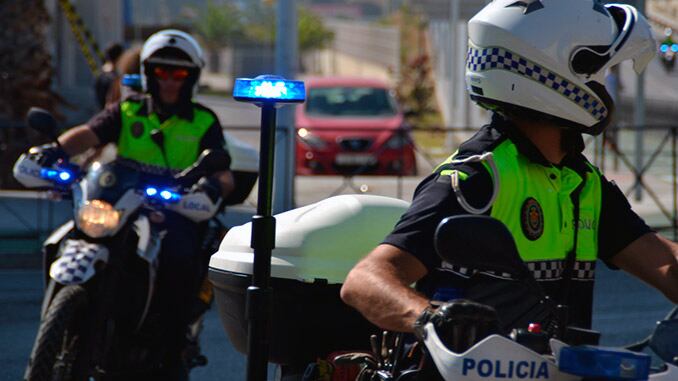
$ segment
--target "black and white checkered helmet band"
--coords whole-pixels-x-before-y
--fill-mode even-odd
[[[472,72],[481,72],[491,70],[506,70],[530,79],[562,95],[588,112],[594,118],[599,121],[605,119],[609,112],[606,106],[594,95],[555,73],[512,52],[500,47],[477,48],[470,45],[467,55],[467,69]]]

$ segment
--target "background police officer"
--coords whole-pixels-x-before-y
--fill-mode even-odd
[[[603,85],[606,68],[632,58],[636,72],[641,72],[655,54],[655,46],[648,22],[632,7],[624,5],[605,5],[589,0],[549,0],[518,2],[510,0],[495,0],[469,21],[469,46],[466,75],[467,87],[471,97],[478,104],[494,112],[492,122],[459,147],[458,151],[417,187],[411,206],[384,241],[351,270],[341,291],[343,300],[357,309],[368,319],[384,329],[411,332],[418,317],[427,315],[429,301],[438,289],[464,287],[468,275],[436,257],[433,245],[434,232],[441,219],[457,214],[484,213],[502,221],[512,234],[520,254],[546,293],[558,301],[568,252],[574,252],[575,258],[567,299],[562,301],[570,306],[570,325],[590,328],[595,261],[598,257],[609,266],[621,268],[657,288],[673,301],[678,303],[678,245],[652,232],[640,217],[635,214],[619,189],[602,175],[581,153],[584,146],[581,133],[597,135],[606,127],[612,116],[613,104]],[[495,168],[477,156],[491,152]],[[458,177],[460,185],[453,190],[450,176]]]
[[[80,154],[90,148],[112,143],[118,145],[116,162],[152,175],[165,175],[178,172],[192,165],[204,149],[224,150],[224,137],[217,116],[210,110],[192,100],[204,62],[202,49],[190,35],[177,30],[164,30],[151,35],[144,44],[141,53],[141,71],[143,88],[147,94],[133,96],[110,105],[85,124],[70,129],[59,137],[60,147],[43,148],[43,155],[55,158]],[[204,263],[199,256],[201,227],[181,215],[166,210],[162,229],[168,230],[162,243],[158,276],[158,298],[170,325],[167,344],[177,355],[182,346],[190,311],[189,304],[194,300],[204,273]],[[216,202],[230,193],[234,187],[231,171],[223,170],[199,181],[197,190],[205,192]],[[229,163],[223,163],[228,169]]]

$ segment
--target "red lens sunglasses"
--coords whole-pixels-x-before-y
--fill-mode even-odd
[[[181,68],[154,67],[154,73],[155,77],[161,80],[165,80],[172,79],[178,81],[186,79],[189,75],[189,69]]]

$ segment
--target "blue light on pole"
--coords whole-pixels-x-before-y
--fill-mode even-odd
[[[263,75],[253,79],[245,78],[236,79],[233,90],[233,98],[238,101],[253,103],[261,108],[261,126],[258,194],[256,215],[252,217],[252,235],[251,246],[253,250],[253,264],[252,285],[247,289],[248,323],[247,364],[246,369],[248,381],[267,380],[267,371],[269,344],[268,345],[267,331],[269,308],[272,302],[272,290],[270,286],[271,251],[275,246],[275,219],[272,215],[273,167],[275,154],[276,106],[282,103],[300,103],[305,101],[305,87],[302,81],[287,80],[279,76]]]
[[[302,103],[305,99],[305,87],[303,81],[287,80],[281,77],[272,75],[262,75],[253,79],[245,78],[240,78],[236,79],[233,91],[233,95],[234,99],[244,102],[259,103],[265,102],[270,103]]]

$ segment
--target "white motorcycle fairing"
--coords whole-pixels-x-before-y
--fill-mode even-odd
[[[182,215],[195,222],[200,222],[205,221],[213,217],[219,209],[219,203],[213,203],[207,194],[203,192],[195,192],[184,195],[178,203],[168,205],[167,209],[174,211]]]
[[[499,335],[491,335],[477,343],[465,352],[460,354],[450,351],[442,342],[436,332],[432,323],[428,323],[424,328],[426,332],[425,344],[438,370],[443,378],[448,381],[491,381],[524,380],[573,381],[582,380],[577,376],[560,372],[555,361],[541,355],[509,339]]]
[[[41,177],[42,166],[37,163],[35,155],[24,153],[20,157],[16,162],[13,168],[13,174],[16,180],[27,188],[50,187],[52,186],[52,182]]]
[[[95,266],[97,262],[101,261],[107,264],[109,256],[109,252],[106,247],[98,244],[89,243],[83,240],[77,240],[69,239],[64,242],[64,246],[60,251],[61,255],[50,267],[50,277],[60,284],[65,285],[83,284],[88,280],[96,273]]]
[[[137,255],[148,263],[148,289],[145,307],[137,324],[136,330],[140,329],[149,311],[152,298],[155,292],[155,288],[158,263],[158,257],[161,247],[162,240],[166,234],[166,230],[160,231],[153,231],[148,217],[141,215],[133,224],[133,228],[138,237],[137,248]]]
[[[678,380],[678,367],[667,363],[667,368],[665,371],[652,374],[650,374],[649,381],[673,381]]]

